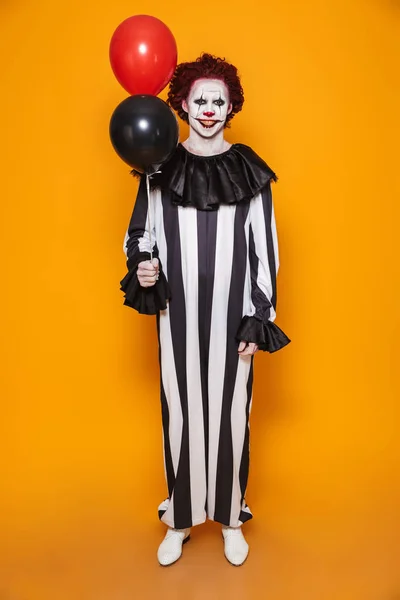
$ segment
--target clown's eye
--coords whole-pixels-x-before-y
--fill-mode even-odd
[[[225,101],[221,99],[217,99],[219,100],[213,101],[215,102],[213,103],[219,107],[223,106],[225,103]]]
[[[197,99],[193,102],[200,106],[201,105],[203,105],[207,103],[205,99],[202,98],[198,99]]]

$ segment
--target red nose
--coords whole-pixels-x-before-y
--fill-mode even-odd
[[[203,116],[210,117],[214,116],[214,114],[216,113],[210,111],[202,113],[205,115]]]

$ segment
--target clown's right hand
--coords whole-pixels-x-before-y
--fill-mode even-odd
[[[149,260],[140,262],[138,265],[137,275],[139,282],[142,287],[149,287],[154,286],[159,277],[159,262],[157,258],[154,258],[152,262]]]

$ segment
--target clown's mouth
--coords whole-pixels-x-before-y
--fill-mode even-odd
[[[213,128],[216,124],[222,122],[218,120],[213,120],[195,119],[205,128]]]

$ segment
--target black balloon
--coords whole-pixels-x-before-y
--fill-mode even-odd
[[[135,95],[127,98],[119,104],[112,115],[110,123],[110,136],[113,147],[119,156],[136,171],[150,174],[168,159],[178,144],[179,132],[177,120],[174,113],[164,101],[155,96],[149,95]]]

